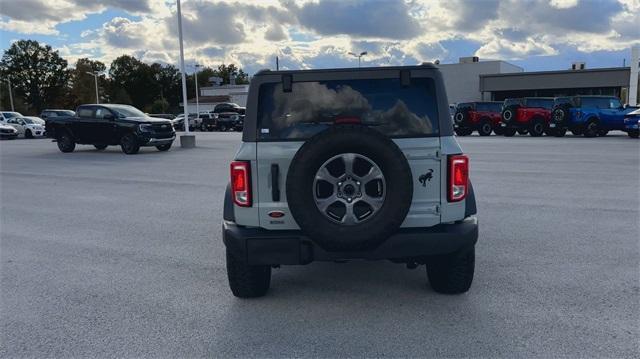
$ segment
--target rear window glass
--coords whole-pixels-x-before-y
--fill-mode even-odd
[[[590,108],[596,108],[605,109],[609,108],[609,98],[586,97],[585,97],[580,99],[580,103],[581,107]]]
[[[361,123],[379,131],[390,137],[424,137],[438,134],[438,124],[437,101],[433,79],[413,78],[410,86],[402,87],[399,79],[340,80],[316,82],[294,82],[291,92],[283,92],[281,82],[263,84],[260,88],[258,112],[258,138],[262,140],[304,140],[336,123]]]
[[[475,106],[475,104],[473,103],[461,103],[457,105],[457,109],[458,111],[473,110]]]
[[[478,103],[476,106],[476,111],[489,112],[499,112],[501,111],[502,103]]]
[[[554,100],[552,99],[540,99],[532,98],[526,100],[526,105],[527,107],[536,108],[541,108],[550,109],[552,108],[554,104]]]
[[[554,103],[555,105],[572,104],[572,99],[569,97],[560,97],[554,99]]]
[[[518,99],[520,98],[516,99],[505,99],[503,105],[504,106],[518,105],[522,104],[522,99]]]
[[[87,118],[91,118],[93,115],[93,109],[89,108],[80,108],[78,111],[78,117]]]

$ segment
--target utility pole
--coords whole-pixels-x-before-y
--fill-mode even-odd
[[[358,58],[358,66],[360,69],[361,65],[361,58],[366,55],[367,55],[367,52],[365,51],[358,54],[356,54],[352,52],[347,53],[353,56]]]
[[[276,71],[280,70],[279,69],[279,58],[280,57],[276,56]]]
[[[99,104],[99,99],[98,84],[97,80],[99,72],[97,71],[93,72],[85,72],[88,74],[94,77],[95,85],[96,103],[97,104]]]
[[[189,134],[188,100],[187,95],[186,80],[184,58],[183,33],[182,28],[181,1],[177,0],[177,10],[179,33],[180,62],[180,66],[182,82],[183,107],[184,109],[184,119],[185,135],[181,136],[181,147],[186,148],[190,148],[195,147],[195,136]]]
[[[12,86],[11,82],[9,78],[8,78],[3,81],[6,81],[8,83],[9,91],[10,103],[12,113],[13,112],[15,112],[14,103],[12,93]]]

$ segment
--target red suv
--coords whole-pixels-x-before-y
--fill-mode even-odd
[[[554,103],[554,98],[533,98],[509,99],[505,99],[502,109],[501,127],[505,136],[513,136],[517,131],[522,134],[528,132],[531,136],[536,137],[542,136],[548,129],[551,118],[551,114]]]
[[[472,102],[468,103],[461,103],[457,105],[454,117],[454,128],[457,135],[462,136],[470,135],[476,129],[480,136],[489,136],[494,130],[498,135],[501,129],[499,125],[501,117],[502,102]]]

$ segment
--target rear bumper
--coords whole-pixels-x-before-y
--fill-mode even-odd
[[[253,265],[305,264],[315,261],[329,261],[353,259],[365,259],[369,260],[384,259],[408,259],[426,256],[451,253],[476,244],[478,237],[478,222],[476,216],[471,216],[462,221],[451,224],[443,224],[426,228],[414,228],[402,229],[376,248],[365,252],[331,252],[325,251],[300,231],[276,231],[238,226],[233,222],[227,221],[223,222],[223,240],[226,247],[240,258],[245,258],[248,264]]]

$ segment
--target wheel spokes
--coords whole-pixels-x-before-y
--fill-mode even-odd
[[[361,178],[361,182],[364,184],[376,179],[383,179],[383,175],[380,169],[376,166],[372,166],[367,174]]]
[[[316,181],[321,180],[327,182],[331,184],[335,187],[336,184],[338,182],[338,178],[334,177],[324,165],[316,174]]]
[[[347,153],[342,155],[342,159],[344,163],[345,169],[345,174],[349,176],[353,176],[354,175],[353,168],[356,157],[357,156],[353,153]]]

